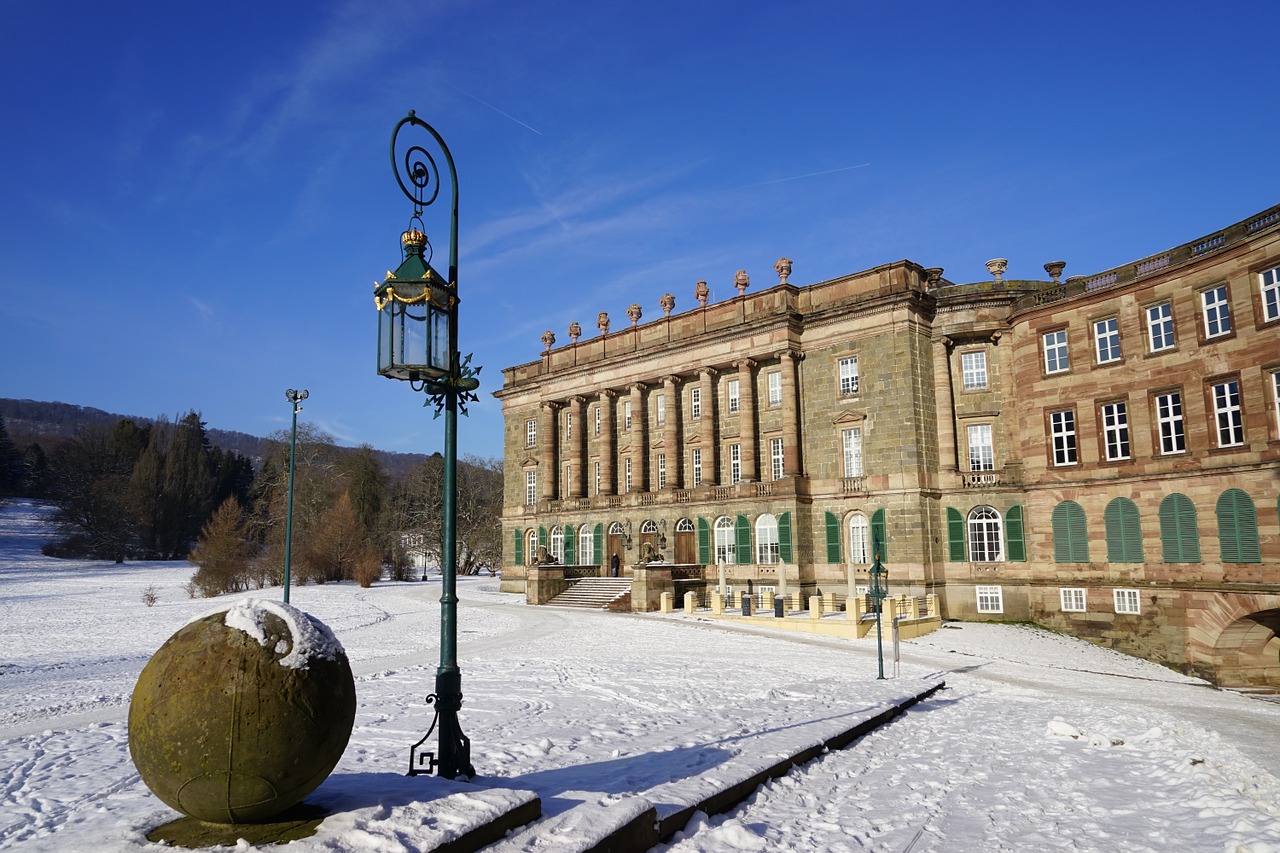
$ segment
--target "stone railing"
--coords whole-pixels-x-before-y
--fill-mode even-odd
[[[999,486],[1002,480],[1000,472],[990,471],[983,471],[981,472],[960,472],[961,479],[963,488],[985,488]]]
[[[842,492],[845,494],[861,494],[866,493],[866,476],[853,476],[851,477],[842,477],[841,482]]]
[[[755,493],[757,497],[765,497],[773,495],[773,483],[757,483],[755,487]]]

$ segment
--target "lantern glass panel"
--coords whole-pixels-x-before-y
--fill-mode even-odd
[[[448,372],[450,368],[450,353],[451,347],[449,339],[449,317],[447,312],[433,307],[430,312],[429,321],[430,339],[429,343],[430,351],[430,364],[435,369]]]

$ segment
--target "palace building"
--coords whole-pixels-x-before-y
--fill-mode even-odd
[[[504,589],[533,593],[531,564],[541,559],[563,567],[566,579],[611,574],[657,559],[672,564],[692,583],[754,591],[849,594],[864,586],[875,550],[888,568],[891,593],[937,594],[946,619],[1032,621],[1232,686],[1280,686],[1280,212],[1279,206],[1214,233],[1112,270],[1062,279],[1064,262],[1044,264],[1049,280],[1007,280],[1005,260],[988,261],[991,280],[959,283],[905,260],[815,284],[794,285],[787,258],[775,265],[779,282],[760,290],[739,270],[735,297],[709,305],[705,282],[697,283],[694,308],[676,314],[670,293],[660,299],[661,317],[643,323],[639,304],[628,309],[629,325],[615,331],[603,313],[589,339],[574,322],[566,346],[546,332],[539,360],[505,369],[501,398],[505,417]]]

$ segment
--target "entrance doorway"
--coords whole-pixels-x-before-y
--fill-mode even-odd
[[[675,526],[675,564],[693,564],[697,562],[697,546],[695,528],[691,519],[686,517],[680,519]]]

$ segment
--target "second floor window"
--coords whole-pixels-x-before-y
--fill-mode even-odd
[[[625,493],[630,493],[632,490],[632,459],[628,456],[624,461],[624,479]]]
[[[692,420],[699,420],[701,417],[701,388],[695,387],[690,390],[690,416]]]
[[[1259,276],[1261,293],[1263,322],[1280,320],[1280,266],[1263,271]]]
[[[771,478],[776,481],[782,478],[784,473],[784,447],[782,438],[774,438],[770,440]]]
[[[1166,302],[1146,308],[1149,346],[1151,351],[1155,352],[1172,348],[1175,344],[1174,328],[1171,303]]]
[[[1212,385],[1212,393],[1218,448],[1243,444],[1244,439],[1241,404],[1238,381],[1233,380]]]
[[[702,453],[701,449],[693,449],[691,452],[691,474],[693,486],[696,487],[700,486],[702,482]]]
[[[537,477],[535,470],[528,470],[526,473],[526,505],[531,506],[536,504]]]
[[[1069,366],[1067,339],[1067,331],[1063,329],[1043,334],[1043,343],[1045,372],[1049,374],[1061,372],[1068,370]]]
[[[1206,338],[1218,337],[1230,333],[1232,328],[1227,289],[1226,284],[1201,292],[1202,315],[1204,324],[1204,333]]]
[[[1123,401],[1103,405],[1101,409],[1105,452],[1105,458],[1112,461],[1128,459],[1130,455],[1130,439],[1126,405]]]
[[[572,441],[573,417],[572,412],[566,412],[565,419],[565,441]]]
[[[858,360],[856,356],[850,356],[839,359],[838,365],[839,369],[839,392],[841,396],[852,396],[858,394],[859,388]]]
[[[666,458],[665,454],[657,454],[657,480],[658,490],[666,489]]]
[[[994,470],[994,456],[991,424],[969,425],[967,429],[969,449],[969,470],[974,472]]]
[[[665,394],[659,394],[656,398],[656,422],[658,426],[664,425],[666,420],[665,405]]]
[[[1075,412],[1071,410],[1057,411],[1050,414],[1050,427],[1054,464],[1059,466],[1076,464],[1078,460],[1075,418]]]
[[[740,444],[731,444],[729,447],[729,480],[730,484],[738,484],[741,480],[741,448]]]
[[[1171,392],[1155,396],[1155,401],[1161,453],[1166,454],[1182,453],[1186,450],[1182,402],[1180,392]]]
[[[736,378],[728,379],[727,388],[727,411],[731,414],[735,414],[739,412],[740,408],[740,381]]]
[[[782,401],[782,376],[780,371],[774,371],[767,374],[768,392],[768,405],[771,407],[777,407],[781,405]]]
[[[1117,361],[1121,359],[1120,338],[1118,327],[1118,318],[1112,317],[1094,323],[1094,332],[1097,364],[1103,364]]]
[[[594,433],[597,437],[600,435],[601,419],[601,407],[598,405],[594,407]]]
[[[624,401],[624,430],[629,431],[632,429],[632,405],[630,400]]]
[[[964,390],[979,390],[988,388],[987,364],[985,352],[979,351],[963,353],[961,357],[962,363],[963,385]]]
[[[526,447],[534,447],[537,443],[537,423],[536,419],[528,419],[526,422]]]
[[[861,428],[851,428],[842,430],[843,470],[843,477],[863,477],[863,462],[862,433]]]

